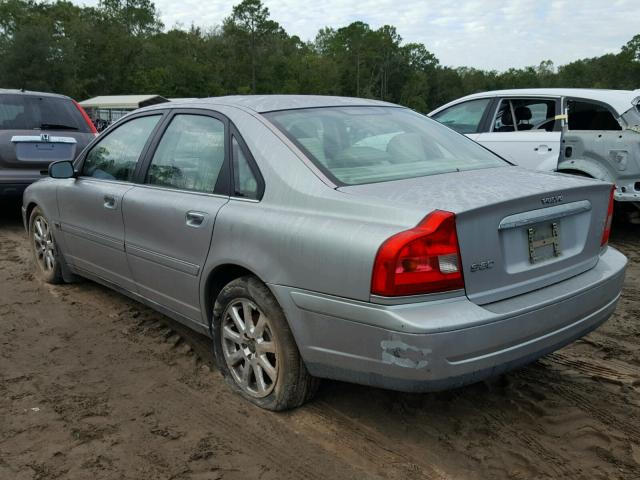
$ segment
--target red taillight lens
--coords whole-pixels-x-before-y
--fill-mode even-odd
[[[616,187],[614,185],[611,190],[607,214],[606,222],[604,228],[601,243],[602,248],[607,245],[609,240],[611,230],[614,211],[614,195]]]
[[[78,104],[74,99],[73,102],[76,107],[80,112],[88,126],[90,130],[93,134],[97,135],[97,130],[95,126],[86,112],[80,104]]]
[[[385,296],[396,296],[432,293],[460,289],[464,287],[454,214],[450,212],[435,210],[413,229],[398,233],[384,242],[379,249],[374,264],[371,290],[373,294]]]

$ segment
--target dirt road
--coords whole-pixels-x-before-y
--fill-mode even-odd
[[[186,331],[172,321],[116,293],[92,283],[50,287],[34,279],[26,241],[15,206],[0,214],[0,479],[347,479],[381,478],[390,479],[640,479],[640,227],[617,228],[612,243],[631,258],[625,292],[614,318],[588,337],[528,367],[495,381],[439,394],[411,395],[325,381],[315,402],[293,412],[274,414],[254,408],[233,394],[217,372],[211,370],[207,339]]]

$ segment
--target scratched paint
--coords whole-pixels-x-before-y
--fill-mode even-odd
[[[381,342],[382,354],[382,359],[384,363],[392,364],[408,368],[425,368],[429,363],[428,358],[432,351],[430,348],[422,349],[397,340],[384,340]]]

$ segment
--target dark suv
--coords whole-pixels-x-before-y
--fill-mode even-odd
[[[74,100],[65,96],[47,93],[0,89],[0,195],[21,195],[26,186],[46,175],[48,166],[52,161],[63,160],[73,160],[97,134],[95,127],[85,112]]]

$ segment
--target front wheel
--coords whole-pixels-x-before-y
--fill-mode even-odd
[[[218,365],[223,374],[240,394],[253,403],[263,408],[277,411],[295,408],[311,398],[317,389],[318,380],[310,376],[303,362],[285,317],[275,298],[266,286],[255,277],[247,276],[232,281],[224,287],[215,302],[213,317],[214,351]]]
[[[31,213],[29,221],[29,233],[33,255],[36,265],[36,272],[45,282],[53,284],[58,284],[63,282],[62,271],[60,260],[52,230],[52,225],[39,207],[35,207]]]

